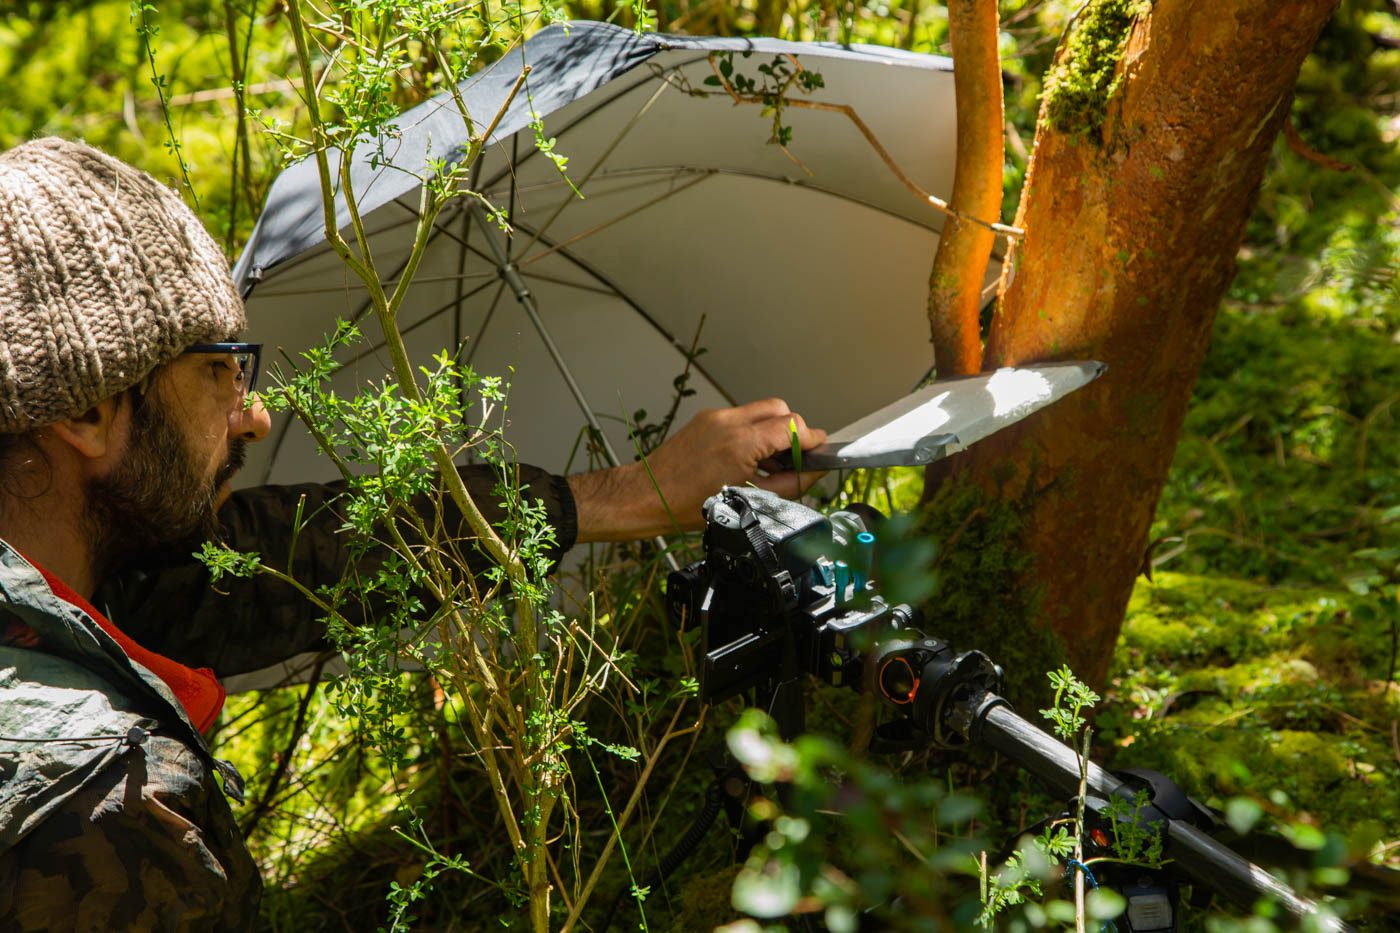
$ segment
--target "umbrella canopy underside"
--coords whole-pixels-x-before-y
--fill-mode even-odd
[[[480,373],[510,378],[506,435],[520,459],[559,471],[589,466],[579,452],[587,408],[624,462],[634,455],[627,428],[638,411],[655,421],[672,408],[675,378],[690,367],[692,396],[681,402],[680,420],[702,408],[780,395],[815,424],[839,426],[906,394],[928,373],[927,277],[943,217],[902,183],[871,142],[871,135],[913,182],[944,198],[951,189],[955,150],[953,82],[948,60],[871,47],[848,49],[781,42],[642,36],[596,23],[549,29],[462,86],[474,120],[489,122],[528,60],[534,110],[568,162],[566,177],[535,148],[527,96],[519,93],[473,171],[474,188],[509,219],[509,236],[464,198],[442,211],[399,320],[416,362],[453,347]],[[281,175],[234,276],[248,293],[249,335],[292,354],[319,342],[339,318],[360,319],[368,340],[345,351],[333,388],[345,394],[390,370],[363,288],[324,242],[315,165],[304,161]],[[437,98],[403,115],[383,150],[393,165],[372,164],[369,145],[357,150],[352,178],[381,276],[394,285],[408,254],[417,220],[424,155],[453,159],[468,134],[450,98]],[[736,73],[760,79],[757,68],[781,55],[822,76],[823,88],[790,99],[849,106],[871,133],[841,112],[788,106],[783,116],[793,135],[787,150],[768,142],[772,117],[704,82],[728,54]],[[270,442],[251,447],[244,482],[301,482],[334,475],[305,432],[279,423]],[[499,251],[518,272],[528,300],[503,279]],[[537,307],[543,336],[525,306]]]

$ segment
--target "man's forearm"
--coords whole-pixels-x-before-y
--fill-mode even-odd
[[[810,428],[779,399],[768,399],[738,407],[702,411],[640,462],[567,478],[578,510],[578,542],[635,540],[703,527],[702,503],[726,485],[753,484],[792,498],[808,487],[820,474],[799,475],[779,470],[768,458],[791,447],[794,431],[803,450],[825,441],[825,432]]]
[[[640,540],[694,527],[694,522],[681,522],[682,516],[676,515],[674,521],[644,464],[634,463],[617,468],[570,476],[567,480],[575,501],[578,525],[577,543]]]

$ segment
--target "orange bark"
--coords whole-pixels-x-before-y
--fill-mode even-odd
[[[959,213],[991,223],[999,220],[1002,195],[1003,141],[1004,119],[998,40],[997,0],[951,0],[948,10],[956,96],[957,154],[950,206]],[[948,217],[942,231],[930,276],[929,315],[935,362],[939,377],[976,373],[981,367],[982,352],[978,320],[981,290],[995,235],[986,228]]]
[[[1004,272],[1002,302],[988,339],[985,367],[1059,359],[1094,358],[1108,363],[1108,372],[1098,382],[968,451],[956,471],[981,479],[1009,460],[1032,489],[1023,545],[1035,559],[1032,584],[1040,594],[1040,620],[1061,635],[1081,676],[1102,684],[1144,552],[1150,526],[1220,299],[1234,275],[1236,253],[1276,135],[1288,116],[1293,82],[1337,0],[1156,0],[1149,14],[1135,23],[1118,69],[1124,78],[1099,132],[1080,137],[1048,128],[1042,113],[1017,224],[1027,232]]]

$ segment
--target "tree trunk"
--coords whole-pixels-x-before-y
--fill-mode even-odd
[[[998,43],[997,0],[951,0],[947,5],[956,94],[957,154],[950,206],[959,213],[991,223],[999,221],[1002,197],[1004,115]],[[928,311],[938,377],[978,373],[983,357],[978,325],[982,286],[995,238],[990,229],[947,217],[930,274]]]
[[[1080,676],[1101,685],[1146,547],[1148,533],[1219,302],[1235,271],[1235,257],[1276,136],[1288,116],[1294,81],[1337,0],[1158,0],[1149,7],[1124,0],[1092,0],[1062,47],[1045,96],[1017,224],[1026,234],[1004,271],[1002,299],[985,350],[984,368],[1059,359],[1099,359],[1109,364],[1106,375],[1067,399],[972,448],[954,470],[990,488],[1023,490],[1026,520],[1017,542],[1034,560],[1027,584],[1038,594],[1038,621],[1060,635]],[[1127,16],[1122,57],[1096,86],[1092,61],[1075,60],[1074,31],[1104,27],[1103,9]],[[1103,36],[1089,36],[1078,48],[1103,47]],[[1006,464],[1014,465],[1016,481],[1006,482]],[[1063,107],[1065,90],[1082,98]]]

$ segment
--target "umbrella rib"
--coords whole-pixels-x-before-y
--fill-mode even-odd
[[[555,254],[565,259],[603,285],[607,292],[616,296],[625,303],[645,321],[677,351],[688,356],[692,349],[683,345],[633,298],[611,279],[587,261],[579,257],[566,248],[561,248]],[[703,376],[730,405],[739,404],[734,396],[723,386],[697,361],[692,361],[692,368]],[[540,241],[553,248],[549,240],[542,237]]]
[[[533,271],[527,273],[522,268],[521,275],[527,278],[565,287],[608,296],[614,296],[613,290],[606,287],[570,280],[552,275],[548,275]]]
[[[665,76],[680,71],[694,64],[708,59],[710,52],[698,50],[695,55],[664,68],[648,60],[652,70],[625,86],[619,86],[614,93],[593,103],[589,108],[580,112],[569,122],[554,133],[559,138],[638,89],[645,86],[649,81],[660,81],[661,87],[656,93],[671,83]],[[539,149],[532,149],[522,158],[518,158],[518,147],[505,168],[490,179],[486,187],[496,186],[507,174],[514,175],[519,166],[539,154]],[[308,255],[313,249],[308,249],[294,257],[290,257],[283,262],[275,264],[274,268],[285,270],[294,266],[297,262],[314,257]],[[624,75],[618,75],[606,84],[576,100],[582,101],[603,90],[612,83],[621,84]],[[480,172],[485,153],[485,149],[473,169],[474,174],[473,187],[477,190],[484,190],[475,184],[480,181]],[[683,49],[667,48],[658,51],[683,53]],[[519,130],[511,134],[513,144],[518,141]],[[478,81],[484,72],[472,76],[469,80],[473,82]],[[330,248],[322,241],[325,250],[316,251],[318,255]],[[845,197],[832,192],[826,192],[839,197]],[[847,197],[857,203],[864,203]],[[521,190],[530,190],[533,186]]]
[[[569,123],[555,132],[555,139],[559,138],[595,115],[653,80],[669,85],[666,74],[677,72],[693,64],[708,60],[710,52],[706,51],[702,54],[698,53],[689,59],[664,68],[649,61],[645,63],[653,67],[650,72],[605,99],[601,99],[588,109],[580,113]],[[514,162],[505,171],[514,172],[518,165],[539,154],[539,149],[532,149],[525,157]],[[499,173],[487,184],[493,186],[499,183],[503,175]],[[582,100],[603,89],[600,88],[578,100]],[[610,81],[620,83],[622,76],[618,76]],[[682,51],[673,48],[662,51]]]
[[[345,290],[348,286],[342,283],[331,286],[292,288],[262,292],[259,297],[263,298],[326,294]],[[423,275],[415,276],[414,283],[422,283],[463,282],[483,278],[495,279],[499,276],[493,272],[476,272],[463,274]],[[384,283],[386,288],[392,288],[396,281],[391,279]]]
[[[597,177],[603,179],[612,179],[633,177],[637,179],[634,183],[626,185],[615,185],[600,191],[591,191],[587,199],[596,203],[600,199],[609,198],[632,191],[652,187],[661,182],[685,175],[715,171],[707,168],[673,167],[647,167],[645,168],[619,169],[602,172]],[[561,180],[552,180],[533,184],[521,185],[519,190],[525,193],[531,193],[556,188],[567,183]],[[489,192],[483,192],[483,196],[489,197]]]
[[[472,289],[436,308],[412,324],[400,330],[401,335],[406,336],[429,323],[442,314],[457,307],[459,303],[467,301],[496,283],[489,280]],[[356,364],[384,349],[385,343],[381,341],[339,363],[342,369]]]
[[[619,466],[621,462],[605,435],[590,404],[558,347],[545,326],[533,297],[507,252],[509,241],[504,245],[488,234],[485,238],[496,258],[502,275],[532,323],[589,425],[594,431],[605,456],[612,466]],[[473,203],[469,208],[475,216],[479,227],[486,229],[483,209],[479,203]]]
[[[937,230],[897,212],[799,179],[775,178],[770,176],[719,168],[687,167],[665,167],[661,168],[618,169],[600,173],[599,179],[633,178],[644,179],[665,179],[690,174],[703,178],[718,175],[772,182],[797,187],[866,208],[937,234]],[[416,209],[401,199],[393,202],[404,208],[410,216],[369,232],[372,237],[408,224],[417,216]],[[330,250],[326,247],[296,257],[277,267],[279,276],[301,264],[324,254]],[[467,246],[466,240],[458,234],[440,225],[436,236],[445,236],[471,250],[473,254],[487,262],[494,262],[489,256],[478,248]],[[647,186],[652,182],[646,181],[633,186],[613,188],[590,195],[593,200]],[[562,186],[567,183],[560,180],[519,187],[517,191],[528,192]],[[320,289],[308,289],[306,293],[323,293],[341,289],[341,284]],[[261,296],[275,296],[295,293],[290,291],[260,291]],[[994,248],[992,256],[1001,262],[1004,258],[1004,251]],[[594,228],[593,233],[622,218],[618,218]],[[687,184],[668,193],[678,193],[686,188]],[[535,260],[531,257],[526,264]]]
[[[458,251],[456,271],[457,281],[455,287],[455,304],[456,312],[453,317],[453,340],[454,352],[459,352],[463,343],[461,307],[464,301],[463,284],[466,268],[470,227],[470,216],[464,211],[461,218],[462,232],[462,242]],[[465,405],[465,384],[463,384],[460,391]]]
[[[468,240],[472,221],[472,215],[465,210],[461,210],[461,235],[459,240],[458,269],[459,273],[465,273],[468,251],[475,253]],[[459,293],[459,299],[454,312],[453,329],[456,352],[460,352],[466,341],[464,333],[464,301]],[[476,191],[483,168],[484,160],[479,156],[471,167],[469,181],[470,190]],[[481,333],[484,329],[484,324],[463,364],[465,369],[470,366],[470,361],[480,343]],[[463,407],[465,410],[467,400],[465,383],[463,383],[461,394]],[[492,312],[501,295],[499,288],[491,307]],[[449,226],[445,222],[442,229],[450,234]]]
[[[486,315],[476,333],[476,338],[464,361],[464,365],[470,366],[474,360],[478,349],[483,345],[485,334],[494,317],[506,287],[506,282],[502,279]]]
[[[721,176],[773,183],[798,188],[861,207],[941,236],[941,228],[937,228],[901,213],[863,199],[833,190],[800,178],[778,177],[758,173],[718,167],[666,166],[617,169],[601,173],[598,180],[629,178],[644,179],[654,177],[664,178],[688,175]],[[644,181],[631,186],[611,188],[604,191],[590,193],[589,198],[595,201],[601,198],[648,186]],[[520,188],[524,192],[538,191],[563,185],[563,181],[548,181]],[[993,248],[993,258],[1003,262],[1005,252],[1004,248]]]
[[[639,123],[670,85],[669,81],[660,80],[656,89],[607,146],[584,176],[574,187],[577,190],[584,188],[621,143]],[[520,251],[521,255],[527,253],[548,231],[567,207],[574,202],[571,198],[566,198],[559,203],[554,212],[538,229],[528,244]]]
[[[520,265],[528,265],[546,257],[579,241],[585,239],[633,216],[712,177],[713,173],[698,175],[678,187],[672,187],[661,194],[619,215],[557,243],[534,255],[520,261]],[[525,250],[520,253],[522,257],[528,252],[529,248],[540,242],[545,231],[541,230],[537,232]]]
[[[269,270],[264,270],[264,276],[275,272],[276,275],[283,275],[303,264],[333,251],[327,241],[323,240],[301,252],[275,265]],[[407,218],[394,220],[378,228],[365,230],[367,238],[371,239],[413,222],[417,216],[415,212]],[[404,204],[401,200],[396,200],[388,203]],[[254,283],[254,291],[258,283]]]

